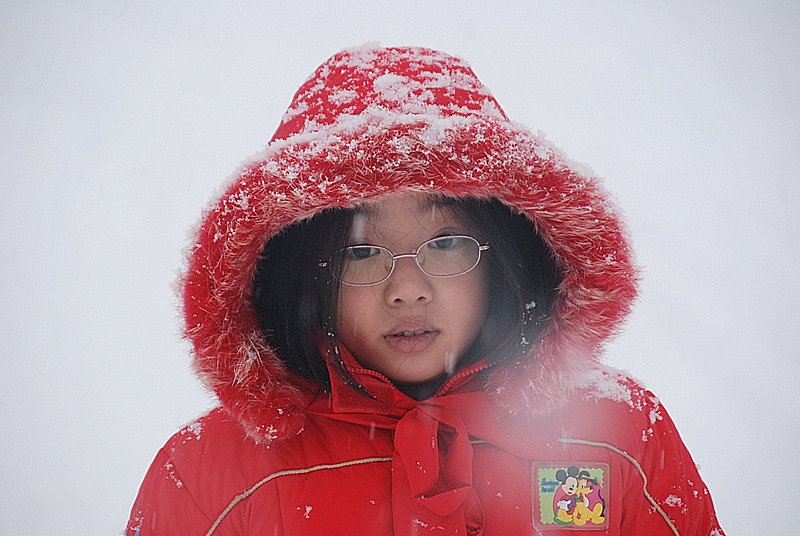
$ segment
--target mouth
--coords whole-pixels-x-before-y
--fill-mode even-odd
[[[416,330],[409,330],[399,331],[391,334],[388,336],[403,337],[410,337],[422,335],[429,333],[432,333],[432,330],[418,329]]]
[[[423,352],[432,346],[439,335],[439,331],[429,327],[417,327],[413,329],[404,326],[393,330],[388,334],[384,336],[384,339],[391,348],[396,351],[402,353],[412,353]]]

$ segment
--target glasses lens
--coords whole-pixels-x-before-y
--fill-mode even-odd
[[[375,246],[365,245],[363,246],[352,246],[345,248],[339,252],[342,269],[341,281],[348,284],[357,285],[367,285],[376,283],[383,280],[389,275],[392,265],[392,254],[384,248]]]
[[[445,236],[428,241],[419,248],[417,260],[423,271],[432,276],[454,276],[467,272],[476,266],[479,260],[480,250],[479,244],[474,238],[466,236]]]

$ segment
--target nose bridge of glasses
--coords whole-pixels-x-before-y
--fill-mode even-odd
[[[423,257],[421,256],[419,250],[415,252],[410,252],[398,254],[391,254],[392,261],[391,265],[392,271],[393,271],[397,264],[397,260],[405,258],[413,259],[418,268],[424,272],[422,265]]]
[[[406,258],[414,258],[414,259],[418,258],[419,254],[418,252],[411,252],[407,253],[397,254],[392,254],[392,259],[396,261],[397,259]]]

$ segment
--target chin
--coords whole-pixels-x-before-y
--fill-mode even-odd
[[[445,376],[444,370],[432,372],[422,372],[415,374],[387,374],[388,377],[392,379],[393,382],[406,384],[409,385],[421,385],[433,382],[441,381]]]

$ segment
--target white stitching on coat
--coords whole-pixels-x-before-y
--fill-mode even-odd
[[[680,536],[680,534],[672,521],[665,512],[656,502],[647,489],[648,481],[647,477],[638,461],[626,452],[608,443],[571,438],[560,438],[559,441],[563,443],[584,445],[605,448],[610,450],[620,455],[629,461],[637,470],[643,480],[643,493],[655,510],[663,517],[675,536]]]
[[[269,475],[244,492],[236,496],[226,508],[219,516],[206,534],[206,536],[211,536],[215,531],[230,511],[240,502],[252,495],[258,488],[272,480],[284,476],[306,474],[322,470],[334,469],[351,466],[372,463],[387,462],[392,461],[393,457],[374,457],[370,458],[359,459],[332,464],[323,464],[305,468],[280,471]]]

